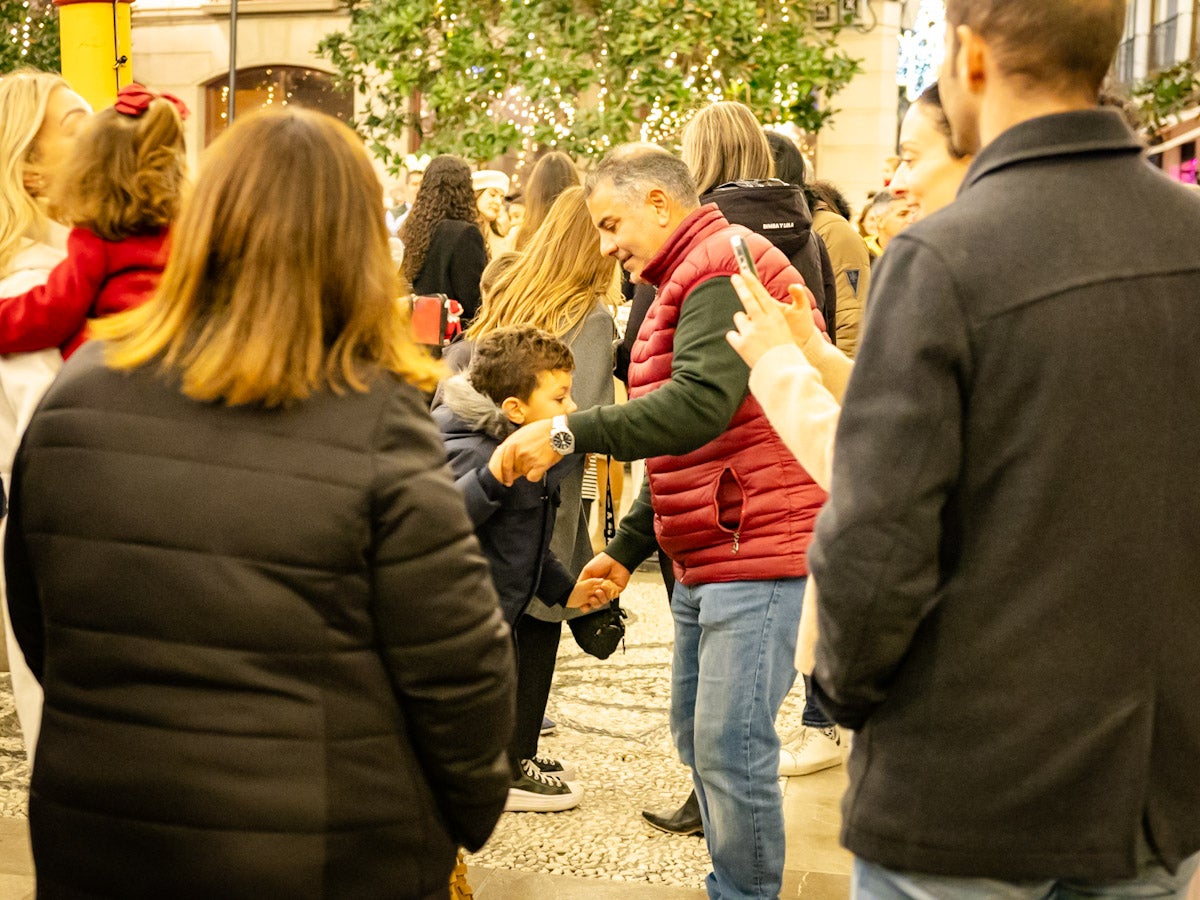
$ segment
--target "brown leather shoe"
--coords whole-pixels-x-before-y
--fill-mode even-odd
[[[652,826],[666,833],[690,836],[692,835],[703,836],[703,826],[697,796],[694,789],[682,806],[673,812],[665,814],[659,814],[646,810],[641,811],[643,818]]]

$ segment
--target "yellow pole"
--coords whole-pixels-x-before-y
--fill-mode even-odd
[[[131,0],[113,0],[109,2],[94,0],[54,0],[59,7],[59,21],[62,73],[69,84],[97,110],[113,105],[119,88],[131,83]]]

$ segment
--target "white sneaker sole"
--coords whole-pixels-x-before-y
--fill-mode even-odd
[[[570,794],[548,795],[536,794],[531,792],[510,790],[504,809],[508,812],[556,812],[569,810],[578,806],[582,799],[582,791],[574,788]]]

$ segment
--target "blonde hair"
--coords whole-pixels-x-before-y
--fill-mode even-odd
[[[513,325],[532,325],[560,338],[578,327],[599,302],[616,305],[616,260],[601,254],[599,237],[585,205],[583,188],[576,186],[562,191],[519,259],[501,275],[483,299],[480,310],[466,334],[468,339],[477,339],[498,328]]]
[[[582,183],[578,171],[574,163],[568,155],[559,151],[552,151],[541,157],[534,165],[524,186],[524,195],[526,206],[526,215],[514,243],[515,250],[524,250],[532,236],[540,226],[554,201],[567,188]]]
[[[0,77],[0,274],[6,274],[25,237],[45,236],[50,220],[45,209],[29,192],[25,185],[25,178],[30,169],[36,167],[36,137],[42,126],[51,96],[57,88],[69,89],[67,82],[58,75],[25,68]]]
[[[695,180],[701,195],[724,183],[741,180],[773,178],[775,172],[774,159],[763,129],[748,107],[735,101],[721,101],[702,109],[685,128],[682,137],[681,156]]]
[[[396,272],[390,257],[379,181],[359,140],[349,128],[325,114],[290,107],[241,118],[211,146],[195,188],[178,221],[171,254],[156,297],[133,311],[93,322],[93,334],[112,341],[106,356],[113,369],[133,369],[157,363],[162,371],[179,373],[182,393],[196,400],[274,407],[305,399],[320,389],[365,391],[374,373],[390,370],[425,390],[435,386],[441,368],[410,341],[407,317],[398,301]]]
[[[182,119],[174,104],[162,98],[153,100],[139,117],[125,115],[110,107],[95,115],[77,140],[77,150],[56,182],[54,204],[65,224],[84,226],[106,240],[119,241],[135,235],[150,234],[170,224],[178,214],[186,173],[185,149]]]

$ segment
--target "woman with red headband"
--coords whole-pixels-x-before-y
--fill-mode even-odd
[[[67,242],[68,257],[54,269],[47,282],[22,294],[0,299],[0,353],[30,352],[58,347],[65,359],[86,339],[87,320],[123,311],[148,299],[157,287],[166,260],[168,227],[177,215],[185,179],[185,150],[182,123],[188,112],[183,102],[169,94],[156,94],[135,83],[120,90],[116,104],[94,116],[77,138],[74,153],[50,191],[49,201],[57,219],[73,227]]]

